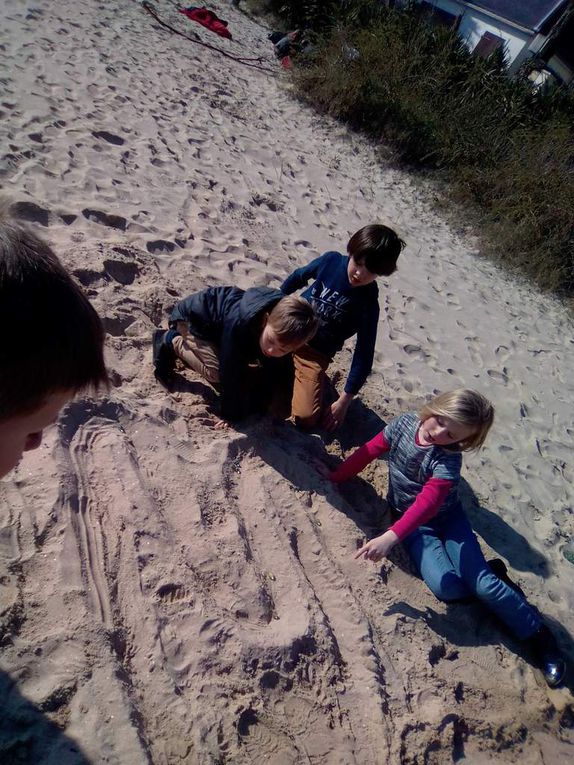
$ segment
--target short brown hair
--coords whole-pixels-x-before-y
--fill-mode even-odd
[[[109,383],[103,357],[104,330],[97,313],[48,245],[26,227],[10,215],[10,204],[0,200],[0,326],[1,330],[0,357],[0,420],[26,414],[42,406],[47,396],[60,391],[78,391],[90,386],[96,388]]]
[[[459,424],[475,429],[474,433],[464,440],[452,445],[454,449],[461,451],[475,450],[482,446],[494,419],[494,407],[483,395],[474,390],[462,388],[440,394],[420,409],[419,416],[421,422],[433,416],[447,417]],[[450,447],[440,447],[446,449]]]
[[[316,333],[319,321],[310,303],[302,297],[291,295],[280,299],[269,313],[268,322],[276,333],[280,342],[290,345],[298,342],[302,345],[310,340]]]
[[[359,264],[363,263],[370,272],[379,276],[390,276],[396,269],[396,264],[401,251],[405,247],[405,242],[399,238],[394,230],[382,224],[370,224],[357,231],[348,242],[347,249],[348,255],[354,259]]]

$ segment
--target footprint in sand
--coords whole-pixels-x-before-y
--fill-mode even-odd
[[[127,315],[120,315],[122,316],[102,317],[102,323],[107,334],[115,337],[119,337],[125,334],[125,332],[136,320],[135,316]]]
[[[113,279],[123,285],[127,285],[132,284],[135,279],[139,274],[139,268],[134,262],[128,262],[112,260],[104,260],[103,264],[106,272]]]
[[[499,360],[503,362],[508,359],[510,351],[508,347],[504,345],[499,345],[495,350],[495,354]]]
[[[505,367],[502,372],[490,369],[487,370],[487,373],[491,379],[498,381],[505,385],[508,383],[508,377]]]
[[[117,135],[110,133],[106,131],[92,131],[92,135],[96,138],[101,139],[111,144],[116,145],[123,145],[125,142],[123,138]]]
[[[167,583],[157,588],[156,595],[160,601],[165,604],[177,604],[182,601],[189,601],[190,605],[193,605],[193,599],[188,588],[187,588],[181,584],[173,583]]]
[[[50,214],[48,210],[32,202],[22,201],[23,202],[18,202],[12,206],[15,216],[26,221],[38,223],[43,226],[47,227],[49,224],[49,218]]]
[[[97,223],[103,225],[125,231],[127,224],[127,220],[122,216],[111,214],[98,210],[85,208],[82,213],[86,219]]]
[[[166,240],[154,240],[146,243],[146,249],[152,254],[170,253],[174,251],[176,246],[175,244]]]
[[[402,348],[405,353],[409,356],[413,357],[414,356],[419,358],[424,361],[431,358],[429,354],[424,351],[419,345],[409,344],[405,344]]]
[[[467,344],[467,349],[469,353],[471,360],[475,367],[482,368],[483,364],[483,360],[478,350],[479,344],[479,338],[475,336],[468,336],[464,338]]]

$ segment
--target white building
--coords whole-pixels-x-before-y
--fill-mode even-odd
[[[535,57],[542,62],[542,68],[548,70],[560,81],[570,83],[574,76],[574,25],[572,16],[568,19],[569,0],[475,0],[468,2],[461,0],[424,0],[420,5],[432,21],[456,28],[471,50],[478,55],[485,57],[500,49],[504,51],[510,74],[515,73],[524,61]]]

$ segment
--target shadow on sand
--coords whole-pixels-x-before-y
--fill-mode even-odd
[[[21,695],[14,680],[6,673],[0,671],[0,762],[4,765],[20,765],[24,763],[50,765],[90,765],[90,761],[81,750],[77,742],[66,736],[58,725],[47,717],[45,713],[56,711],[58,700],[54,699],[49,702],[51,708],[43,710],[26,699]]]

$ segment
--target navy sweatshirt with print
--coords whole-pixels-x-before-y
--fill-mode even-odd
[[[335,251],[324,254],[307,265],[295,270],[283,283],[280,289],[285,294],[290,294],[307,285],[310,279],[315,280],[301,295],[313,305],[321,325],[314,338],[309,342],[310,346],[331,358],[342,348],[345,341],[356,334],[357,338],[351,367],[345,387],[345,392],[354,395],[360,390],[372,368],[379,314],[378,289],[376,282],[360,287],[351,287],[347,273],[349,258]]]

